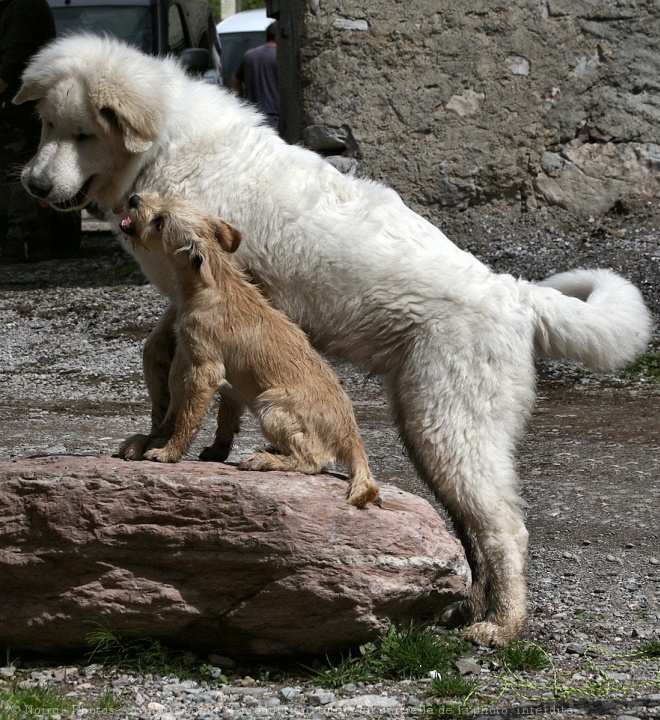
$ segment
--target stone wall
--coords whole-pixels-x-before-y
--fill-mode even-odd
[[[501,201],[523,205],[558,204],[579,215],[601,215],[622,198],[660,196],[660,3],[653,0],[291,0],[270,5],[279,14],[284,36],[281,45],[285,133],[289,141],[302,140],[319,152],[357,157],[360,172],[393,186],[417,209],[430,216],[437,210]]]

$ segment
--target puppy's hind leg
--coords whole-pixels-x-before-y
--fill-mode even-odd
[[[259,451],[243,459],[239,464],[239,468],[246,470],[269,471],[300,472],[306,474],[317,474],[335,459],[333,455],[313,437],[307,433],[294,409],[295,403],[288,393],[275,390],[270,390],[263,393],[258,399],[256,409],[262,432],[264,436],[278,452]]]

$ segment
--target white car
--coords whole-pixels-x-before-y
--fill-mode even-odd
[[[229,87],[231,79],[235,72],[245,52],[266,42],[266,29],[276,20],[267,17],[265,8],[243,11],[230,16],[217,24],[217,32],[222,50],[223,66],[223,80],[225,85]]]

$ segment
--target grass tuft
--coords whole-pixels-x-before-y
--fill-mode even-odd
[[[499,651],[496,656],[499,661],[507,672],[531,671],[535,671],[547,668],[552,666],[552,662],[546,651],[538,645],[523,641],[513,643]]]
[[[381,641],[377,661],[385,675],[403,679],[426,677],[433,670],[440,672],[447,669],[458,653],[458,643],[453,637],[449,642],[449,636],[443,637],[431,627],[417,628],[411,624],[406,627],[396,628],[391,628]]]
[[[73,702],[66,698],[62,698],[50,688],[40,686],[22,689],[16,684],[9,689],[0,689],[0,720],[32,720],[38,716],[49,717],[73,710]]]
[[[116,697],[111,690],[106,690],[98,699],[97,707],[99,711],[111,712],[115,712],[123,706],[122,700]]]
[[[98,626],[95,630],[87,634],[86,640],[91,649],[88,658],[89,662],[101,662],[105,665],[114,665],[118,667],[144,673],[173,674],[181,674],[186,670],[180,653],[173,652],[165,648],[159,641],[149,638],[133,638],[102,626]]]
[[[434,696],[442,698],[464,698],[469,696],[475,691],[479,684],[476,680],[466,678],[457,673],[451,672],[444,673],[439,677],[434,678],[431,683],[431,691]]]
[[[652,640],[643,644],[640,649],[638,655],[647,658],[660,658],[660,640]]]
[[[367,683],[376,682],[379,678],[367,656],[373,649],[369,646],[361,646],[359,656],[354,656],[349,652],[347,656],[341,656],[339,660],[334,662],[326,655],[327,667],[320,670],[312,670],[314,679],[324,687],[334,689],[339,689],[348,684]]]
[[[342,657],[334,663],[328,659],[328,667],[314,673],[314,679],[327,687],[341,688],[344,684],[362,682],[367,683],[376,681],[381,678],[397,679],[401,680],[425,677],[433,670],[441,674],[451,672],[451,663],[465,653],[470,646],[453,633],[429,627],[419,627],[411,624],[406,626],[391,627],[387,633],[375,643],[370,643],[361,647],[359,656],[348,655]]]
[[[626,379],[641,377],[651,381],[660,382],[660,352],[650,352],[640,357],[620,372],[619,377]]]

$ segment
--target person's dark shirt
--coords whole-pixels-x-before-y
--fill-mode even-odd
[[[4,93],[0,93],[0,99],[6,102],[10,101],[19,89],[21,76],[30,58],[47,42],[55,37],[55,27],[52,14],[46,0],[0,0],[0,77],[8,86]]]
[[[276,56],[277,47],[273,44],[265,44],[246,52],[236,72],[237,79],[242,83],[244,96],[260,108],[264,113],[272,118],[279,119],[280,101]]]

